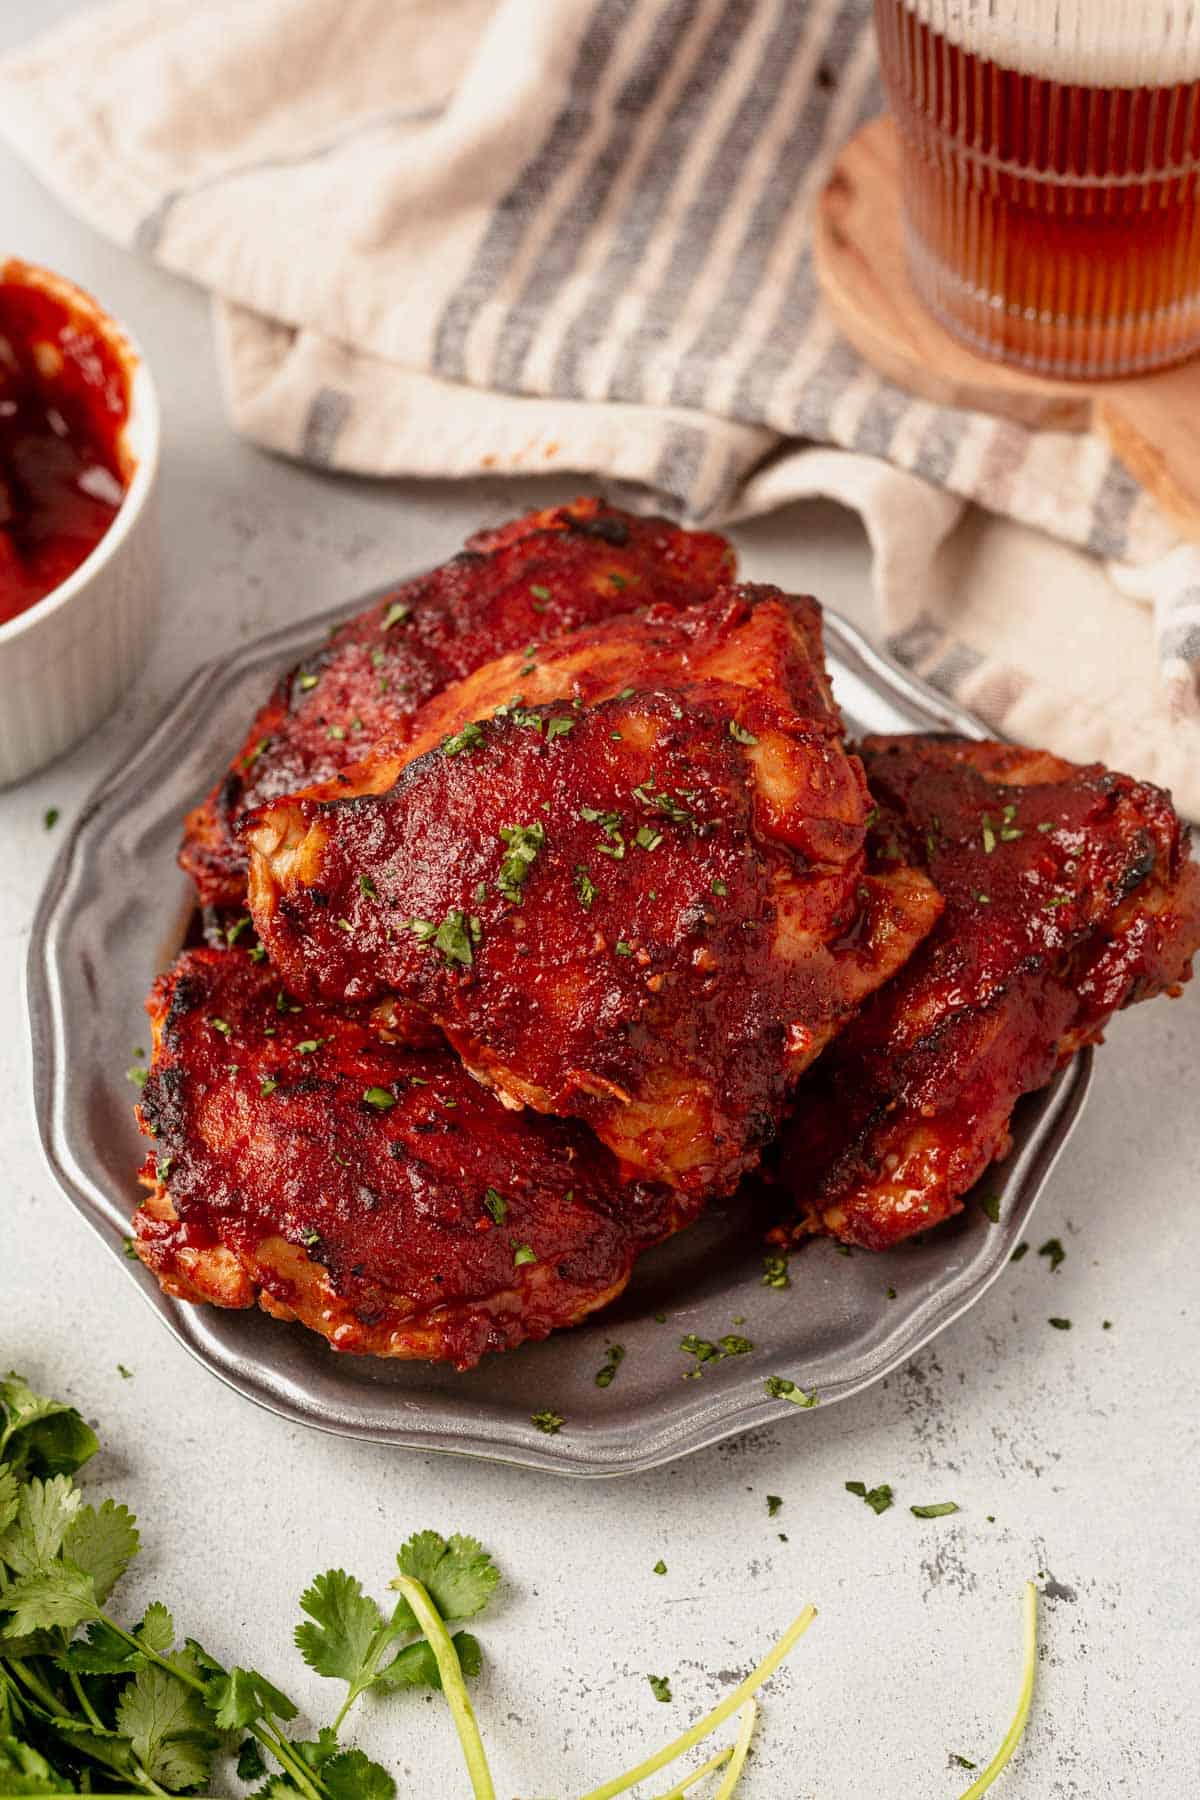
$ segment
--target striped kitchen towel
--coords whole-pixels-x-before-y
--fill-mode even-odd
[[[867,0],[437,0],[122,0],[87,9],[0,63],[0,130],[63,200],[112,237],[212,290],[232,421],[260,444],[332,468],[385,474],[584,473],[626,499],[633,490],[689,519],[719,523],[820,491],[860,510],[875,547],[880,634],[897,656],[1003,730],[1081,757],[1100,756],[1172,785],[1182,806],[1200,816],[1200,561],[1098,438],[1043,431],[913,400],[877,376],[838,335],[821,304],[806,236],[809,210],[838,144],[882,106]],[[980,525],[978,506],[1009,524]]]

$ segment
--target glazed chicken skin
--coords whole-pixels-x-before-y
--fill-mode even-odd
[[[509,696],[495,716],[464,720],[435,703],[437,729],[458,725],[436,748],[386,762],[391,786],[374,793],[371,770],[349,772],[364,792],[291,798],[248,815],[242,829],[253,850],[250,902],[256,927],[284,981],[297,992],[333,1004],[394,996],[440,1026],[468,1068],[511,1105],[584,1119],[619,1159],[624,1175],[662,1180],[697,1196],[729,1191],[770,1140],[791,1084],[867,994],[899,967],[941,906],[927,879],[903,866],[866,878],[864,851],[869,800],[858,761],[846,755],[821,664],[818,608],[770,589],[736,588],[674,616],[659,611],[578,633],[551,648],[537,677],[562,697],[533,705],[510,692],[513,668],[479,672],[471,698]],[[418,717],[411,742],[419,752],[425,723]]]
[[[1076,1048],[1097,1041],[1117,1008],[1179,988],[1200,938],[1200,872],[1190,860],[1186,835],[1164,792],[1098,766],[1078,767],[1041,751],[947,738],[867,739],[860,749],[880,815],[871,836],[874,868],[923,862],[947,902],[940,922],[899,975],[864,1008],[805,1081],[784,1131],[775,1179],[790,1196],[795,1217],[773,1236],[785,1245],[817,1231],[869,1249],[884,1249],[960,1210],[963,1195],[1010,1145],[1009,1123],[1018,1098],[1046,1084]]]
[[[369,609],[335,628],[324,648],[282,679],[252,723],[225,777],[186,821],[180,860],[206,907],[241,907],[245,891],[246,859],[232,827],[243,810],[332,777],[360,758],[384,734],[403,739],[407,722],[423,701],[493,657],[533,645],[584,624],[652,604],[688,605],[733,575],[734,553],[722,537],[682,529],[660,518],[635,518],[594,499],[581,499],[478,534],[450,562],[388,593]]]
[[[614,1158],[580,1127],[501,1107],[443,1047],[415,1049],[387,1042],[386,1021],[297,1003],[281,988],[276,974],[237,948],[188,951],[156,984],[149,1002],[155,1048],[139,1107],[141,1128],[154,1140],[142,1176],[151,1191],[133,1220],[137,1254],[172,1296],[239,1309],[258,1304],[277,1318],[302,1320],[338,1350],[472,1365],[483,1356],[575,1323],[621,1292],[640,1250],[689,1222],[696,1209],[665,1189],[620,1182]]]

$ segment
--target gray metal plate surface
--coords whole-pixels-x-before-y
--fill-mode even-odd
[[[1092,1069],[1088,1051],[1017,1110],[1012,1155],[985,1176],[987,1190],[1001,1195],[1000,1224],[991,1226],[977,1204],[923,1239],[882,1255],[844,1255],[817,1241],[792,1258],[788,1290],[763,1287],[761,1233],[742,1204],[715,1207],[697,1226],[643,1257],[621,1300],[584,1326],[487,1361],[472,1372],[333,1354],[317,1334],[250,1312],[227,1312],[170,1301],[138,1263],[124,1262],[131,1279],[184,1347],[233,1388],[279,1414],[328,1431],[413,1448],[461,1453],[576,1475],[614,1475],[653,1467],[785,1415],[802,1431],[804,1412],[764,1395],[765,1376],[787,1374],[826,1405],[847,1398],[894,1369],[977,1300],[1004,1268],[1084,1101]],[[119,1258],[140,1191],[134,1175],[146,1148],[132,1120],[132,1091],[125,1078],[134,1044],[149,1044],[142,1000],[154,974],[173,959],[192,912],[190,885],[174,864],[182,816],[211,786],[275,676],[324,641],[330,624],[367,604],[369,597],[284,628],[194,674],[137,753],[100,784],[63,845],[35,919],[28,969],[36,1114],[44,1151],[63,1190]],[[943,730],[982,736],[977,722],[881,657],[850,627],[826,613],[827,652],[834,688],[851,732]],[[720,1337],[738,1318],[754,1352],[707,1366],[701,1379],[685,1379],[693,1361],[678,1348],[683,1333]],[[628,1352],[614,1383],[603,1390],[593,1380],[613,1340]],[[549,1407],[567,1420],[557,1436],[538,1432],[529,1415]]]

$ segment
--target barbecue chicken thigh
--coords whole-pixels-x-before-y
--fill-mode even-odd
[[[278,975],[237,948],[188,951],[156,984],[149,1002],[155,1048],[138,1110],[142,1129],[154,1140],[142,1176],[151,1191],[133,1220],[137,1254],[173,1296],[239,1309],[258,1303],[276,1318],[301,1320],[340,1350],[472,1365],[482,1356],[577,1322],[621,1292],[639,1251],[690,1221],[697,1208],[667,1189],[620,1181],[614,1157],[581,1127],[506,1108],[469,1077],[445,1047],[410,1048],[388,1041],[388,1018],[300,1003],[281,988]]]
[[[364,755],[379,736],[404,733],[406,722],[426,699],[491,658],[590,622],[656,603],[685,605],[700,599],[734,572],[733,551],[718,535],[683,530],[663,519],[629,516],[595,499],[580,499],[475,535],[459,556],[387,594],[366,611],[335,628],[326,646],[282,679],[255,718],[224,779],[187,818],[180,858],[205,906],[241,906],[247,866],[232,826],[243,810],[334,776]]]
[[[899,974],[863,1008],[802,1085],[784,1133],[775,1179],[793,1198],[795,1219],[774,1235],[785,1243],[819,1231],[871,1249],[885,1248],[959,1210],[962,1195],[1009,1146],[1009,1120],[1020,1096],[1044,1085],[1077,1047],[1098,1041],[1114,1010],[1176,987],[1187,978],[1200,935],[1200,872],[1190,860],[1186,835],[1164,792],[1094,765],[1080,768],[1045,752],[948,738],[868,738],[860,748],[879,815],[871,836],[874,869],[923,863],[946,901],[940,922]]]
[[[859,762],[846,754],[821,663],[819,609],[768,588],[736,588],[674,615],[660,610],[580,631],[539,653],[533,669],[506,662],[467,681],[466,713],[434,703],[437,748],[428,748],[424,714],[414,719],[409,749],[347,773],[347,785],[258,807],[241,827],[253,854],[250,902],[257,930],[289,989],[331,1005],[393,996],[440,1026],[467,1067],[510,1105],[584,1119],[619,1159],[624,1175],[659,1179],[699,1196],[728,1191],[762,1153],[795,1080],[867,994],[900,965],[941,908],[927,878],[900,865],[866,876],[864,851],[869,800]]]

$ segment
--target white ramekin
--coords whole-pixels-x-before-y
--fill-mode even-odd
[[[0,788],[18,781],[66,751],[107,716],[142,664],[156,620],[159,587],[156,498],[160,435],[158,404],[150,373],[128,333],[87,294],[60,276],[16,260],[0,264],[0,275],[49,293],[105,338],[124,368],[128,384],[128,413],[119,443],[134,467],[124,498],[111,527],[84,562],[52,592],[0,628]]]

